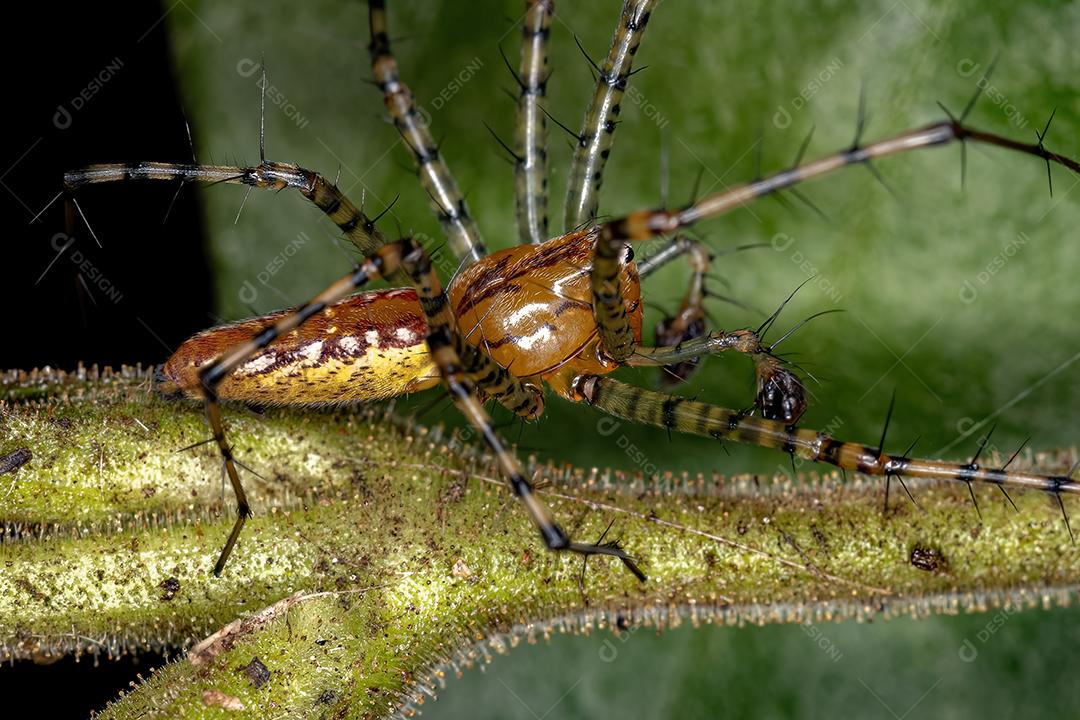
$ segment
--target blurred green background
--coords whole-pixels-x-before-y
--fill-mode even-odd
[[[960,189],[960,149],[950,146],[878,163],[896,198],[859,167],[802,188],[828,216],[768,199],[698,228],[715,248],[766,242],[769,247],[719,259],[713,289],[769,312],[798,284],[814,276],[781,317],[782,330],[819,309],[844,308],[812,323],[784,345],[819,381],[804,424],[853,440],[876,442],[890,393],[898,392],[890,443],[899,451],[918,435],[920,453],[962,458],[994,422],[993,446],[1007,455],[1029,434],[1036,449],[1074,446],[1080,417],[1080,336],[1076,322],[1080,178],[1055,168],[1053,198],[1039,161],[993,149],[969,147],[966,189]],[[744,3],[665,0],[650,22],[628,98],[601,196],[601,212],[614,214],[659,204],[661,146],[668,148],[672,203],[685,201],[700,170],[702,190],[713,192],[755,176],[758,158],[766,171],[788,165],[807,131],[816,128],[808,158],[851,144],[861,87],[870,113],[869,140],[941,118],[935,100],[961,109],[996,52],[1001,60],[970,122],[1029,142],[1057,107],[1047,144],[1068,155],[1080,156],[1080,6],[1071,3],[949,2],[920,1]],[[1058,611],[1011,618],[983,644],[977,636],[993,615],[822,627],[820,637],[800,627],[682,631],[620,643],[617,663],[598,659],[605,637],[557,639],[551,646],[523,650],[451,686],[433,716],[598,717],[619,710],[644,716],[730,713],[763,715],[972,716],[1014,707],[1049,712],[1075,704],[1079,613]],[[168,14],[182,90],[200,161],[258,162],[259,58],[268,66],[267,156],[322,171],[375,213],[400,196],[381,226],[439,239],[439,231],[369,76],[366,7],[357,2],[186,3]],[[395,2],[390,7],[392,35],[404,78],[431,116],[435,133],[491,249],[515,243],[512,174],[482,123],[511,138],[514,104],[502,90],[514,87],[497,49],[516,62],[521,2]],[[243,189],[218,187],[204,191],[222,320],[301,303],[347,269],[351,249],[335,246],[333,227],[296,194],[253,193],[235,224]],[[544,419],[523,429],[519,443],[542,458],[629,470],[786,473],[786,456],[734,447],[624,425],[610,438],[596,432],[597,413],[553,400]],[[573,36],[599,61],[606,51],[621,2],[561,0],[553,32],[548,110],[569,127],[579,127],[592,78]],[[739,408],[752,399],[752,371],[743,358],[713,358],[683,392]],[[553,229],[559,225],[570,151],[566,133],[550,127]],[[646,285],[648,300],[671,310],[688,277],[677,263]],[[763,315],[714,302],[713,315],[727,328],[757,324]],[[964,637],[979,645],[975,663],[959,660]],[[655,372],[624,371],[626,380],[653,386]],[[421,395],[399,405],[419,409],[433,398]],[[821,636],[843,656],[822,651]],[[424,421],[458,420],[435,412]]]

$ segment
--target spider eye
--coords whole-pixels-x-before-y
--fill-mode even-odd
[[[625,253],[624,263],[629,263],[633,261],[635,257],[635,254],[633,249],[629,244],[625,246],[626,255]]]

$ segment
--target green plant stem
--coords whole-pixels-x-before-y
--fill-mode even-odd
[[[574,537],[593,540],[608,531],[640,559],[650,578],[642,584],[606,558],[583,559],[547,552],[487,458],[437,430],[425,430],[376,410],[230,412],[227,425],[239,458],[262,476],[243,474],[255,511],[222,578],[209,572],[233,520],[231,496],[220,498],[217,450],[212,444],[175,452],[207,436],[199,407],[155,399],[142,372],[4,375],[0,457],[28,448],[33,460],[0,476],[0,513],[7,539],[0,547],[0,658],[47,657],[66,652],[114,655],[149,648],[187,649],[231,621],[246,619],[208,648],[168,665],[104,712],[106,717],[201,717],[214,707],[232,708],[232,717],[315,716],[381,717],[414,707],[433,695],[448,672],[548,632],[699,623],[783,622],[982,610],[994,605],[1031,606],[1070,602],[1080,575],[1080,555],[1045,496],[1014,494],[1019,510],[981,490],[981,523],[964,486],[913,485],[919,508],[894,491],[889,512],[882,514],[882,483],[812,475],[797,483],[764,479],[668,476],[649,478],[534,464],[532,469],[556,515]]]

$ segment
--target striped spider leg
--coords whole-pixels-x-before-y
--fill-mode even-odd
[[[637,263],[639,276],[643,281],[661,267],[683,256],[687,257],[691,272],[691,279],[677,312],[660,320],[655,328],[657,343],[666,346],[680,345],[684,342],[701,336],[705,331],[705,302],[706,296],[705,281],[713,256],[701,242],[684,234],[679,234],[669,240],[658,249]],[[691,358],[671,364],[661,366],[665,372],[660,377],[662,387],[669,388],[686,381],[698,367],[699,358]]]
[[[591,271],[593,307],[603,351],[615,361],[631,365],[665,365],[732,349],[757,357],[769,353],[754,331],[716,332],[671,347],[639,348],[623,300],[619,266],[628,244],[675,232],[707,218],[716,217],[761,197],[849,166],[921,148],[971,141],[1018,151],[1080,173],[1080,163],[1045,149],[1042,133],[1037,144],[1026,144],[969,127],[964,123],[955,117],[862,146],[857,142],[848,149],[703,198],[677,210],[640,210],[599,225]],[[1069,475],[1054,476],[1014,470],[979,466],[976,455],[969,463],[954,463],[886,454],[884,431],[878,447],[836,440],[825,433],[793,426],[802,410],[792,418],[749,417],[746,413],[659,392],[636,388],[601,375],[566,374],[554,386],[568,399],[588,403],[605,412],[630,421],[710,437],[775,448],[804,459],[887,478],[920,477],[965,482],[970,489],[975,481],[1000,487],[1033,488],[1052,494],[1058,501],[1071,537],[1072,533],[1060,493],[1080,493],[1080,484]]]
[[[546,119],[540,103],[545,96],[549,76],[548,53],[551,20],[554,14],[554,0],[526,0],[526,11],[524,16],[519,71],[513,74],[519,87],[514,138],[515,207],[520,242],[538,244],[548,241],[548,187],[546,143]]]
[[[411,281],[422,308],[427,328],[425,342],[442,380],[457,407],[482,436],[496,457],[502,472],[525,508],[549,549],[589,555],[600,554],[618,557],[634,575],[643,580],[644,576],[633,561],[616,543],[592,544],[573,542],[553,519],[549,510],[536,494],[515,454],[500,438],[476,394],[477,386],[490,392],[497,387],[494,378],[503,386],[508,403],[533,397],[533,392],[492,361],[488,355],[475,346],[467,346],[457,329],[447,296],[424,248],[411,237],[385,245],[368,257],[349,275],[344,276],[303,306],[282,316],[248,341],[234,347],[198,371],[199,384],[210,423],[239,503],[238,518],[215,567],[215,574],[220,574],[249,513],[230,448],[224,437],[217,388],[228,375],[284,334],[294,330],[373,280],[403,271]],[[542,404],[529,404],[517,410],[524,417],[534,417],[542,411]]]
[[[629,0],[624,5],[614,32],[611,47],[602,67],[594,66],[596,77],[594,91],[583,120],[569,173],[565,223],[567,232],[591,222],[596,214],[603,170],[612,149],[621,100],[632,72],[631,67],[656,0]],[[526,0],[523,21],[521,56],[518,73],[511,71],[519,87],[514,143],[515,199],[520,241],[539,244],[548,240],[546,146],[546,123],[540,100],[545,97],[549,74],[548,53],[551,20],[554,14],[554,0]],[[676,316],[663,319],[657,328],[658,335],[673,344],[699,336],[704,332],[704,278],[709,266],[709,254],[699,242],[681,234],[638,267],[642,279],[663,265],[683,255],[688,256],[692,272],[691,284]],[[696,366],[696,358],[666,367],[665,378],[686,379]]]
[[[487,252],[477,227],[468,210],[464,197],[448,167],[443,159],[425,120],[415,104],[412,93],[399,77],[397,64],[390,47],[385,0],[369,0],[369,13],[371,38],[369,47],[375,83],[383,93],[386,106],[395,126],[414,157],[420,182],[430,199],[432,210],[438,219],[455,255],[466,266],[484,257]]]
[[[365,255],[375,252],[385,245],[385,240],[375,227],[375,221],[358,208],[335,186],[318,173],[294,165],[263,160],[258,166],[250,167],[195,165],[148,162],[121,164],[100,164],[65,173],[64,182],[65,192],[70,194],[84,185],[129,180],[145,180],[239,184],[254,188],[279,190],[292,187],[325,213],[355,246]],[[219,576],[251,511],[237,468],[238,464],[226,439],[216,388],[223,378],[241,355],[228,351],[218,362],[208,366],[217,368],[201,385],[207,420],[222,456],[223,474],[228,476],[237,502],[237,519],[214,568],[214,574]],[[289,315],[255,336],[257,341],[272,330],[279,335],[287,327],[296,327],[310,316]],[[325,304],[338,297],[338,283],[320,296]],[[256,340],[252,340],[236,348],[237,353]]]
[[[266,161],[264,155],[259,165],[248,167],[149,162],[93,165],[64,174],[64,191],[68,194],[85,185],[108,182],[139,180],[241,184],[256,188],[278,190],[292,187],[323,211],[364,255],[369,255],[385,243],[375,239],[374,222],[352,203],[337,186],[318,173],[292,164]],[[486,251],[478,230],[467,209],[463,196],[439,151],[424,120],[417,109],[408,88],[398,77],[396,62],[391,54],[386,29],[385,3],[380,0],[370,2],[371,40],[371,60],[376,81],[384,94],[386,105],[403,140],[408,144],[415,158],[421,183],[431,198],[433,210],[441,223],[456,257],[467,265],[484,256]],[[264,154],[260,133],[260,156]]]
[[[586,111],[569,173],[564,222],[566,232],[590,222],[597,216],[598,196],[604,168],[612,148],[621,108],[620,102],[628,84],[633,59],[639,47],[651,13],[660,0],[625,0],[608,55],[601,66],[592,65],[597,77],[593,95]]]
[[[567,231],[593,223],[597,214],[604,169],[613,148],[621,108],[620,104],[631,77],[633,60],[640,46],[651,14],[659,0],[625,0],[612,39],[608,53],[601,66],[589,59],[596,76],[593,93],[582,121],[568,177],[564,224]],[[704,279],[709,267],[710,255],[701,243],[684,234],[672,239],[650,257],[643,259],[638,268],[642,280],[663,265],[681,256],[687,256],[691,271],[691,281],[678,312],[673,316],[663,318],[656,326],[657,341],[675,346],[700,336],[705,330]],[[697,357],[666,364],[660,363],[665,372],[661,381],[665,388],[687,379],[697,366]],[[525,34],[527,44],[530,37],[531,4],[527,3],[530,9],[526,17]],[[529,96],[526,83],[518,77],[522,90],[522,100]],[[526,165],[527,156],[518,155],[517,171]],[[522,77],[525,77],[525,52],[523,48]],[[521,133],[521,107],[519,103],[519,137]],[[518,206],[523,205],[519,187]],[[792,373],[786,373],[795,382],[799,382]],[[786,375],[782,370],[776,370],[775,375]]]
[[[363,254],[368,255],[383,245],[374,224],[378,218],[370,218],[359,208],[334,184],[317,172],[291,164],[263,160],[259,165],[249,167],[145,162],[92,165],[64,173],[64,191],[69,194],[86,185],[137,180],[177,182],[181,183],[238,184],[253,188],[275,190],[294,189],[323,212]]]

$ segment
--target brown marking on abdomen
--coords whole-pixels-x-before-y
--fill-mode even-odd
[[[438,380],[425,345],[426,325],[416,293],[410,288],[359,293],[329,307],[295,330],[278,338],[224,379],[217,390],[220,398],[270,404],[329,404],[383,399],[433,386]],[[214,328],[198,334],[185,342],[164,365],[159,375],[158,389],[165,394],[179,393],[192,398],[202,398],[197,371],[232,346],[242,343],[290,311],[279,312]]]

